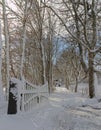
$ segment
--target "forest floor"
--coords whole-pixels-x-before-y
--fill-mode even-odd
[[[53,94],[50,95],[48,100],[40,103],[40,104],[34,107],[30,112],[13,115],[8,115],[3,113],[6,111],[6,105],[4,104],[0,105],[0,130],[101,130],[101,104],[100,100],[98,101],[95,97],[94,99],[90,99],[80,94],[76,93],[72,93],[68,91],[64,88],[59,87],[56,90]]]

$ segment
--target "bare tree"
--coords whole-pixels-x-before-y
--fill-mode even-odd
[[[99,10],[98,2],[97,2],[94,0],[91,1],[91,2],[84,0],[80,1],[70,0],[63,0],[58,3],[57,1],[57,3],[60,8],[61,5],[61,9],[54,8],[57,6],[51,6],[47,1],[47,5],[45,2],[44,5],[45,6],[54,12],[54,13],[58,18],[64,27],[67,32],[68,36],[76,42],[79,48],[79,50],[81,58],[81,63],[84,70],[89,76],[89,94],[90,98],[93,98],[95,96],[94,87],[94,60],[95,54],[97,51],[95,51],[95,47],[98,50],[100,50],[100,47],[95,46],[98,44],[97,41],[97,18]],[[85,64],[87,64],[83,58],[84,56],[84,50],[87,50],[88,58],[88,65]],[[73,22],[70,22],[71,21]]]
[[[25,59],[25,50],[26,36],[26,27],[27,15],[28,11],[27,13],[28,9],[27,8],[28,0],[25,0],[25,7],[24,12],[23,25],[23,32],[22,45],[22,54],[21,63],[21,67],[20,74],[22,80],[23,78],[23,67]]]
[[[7,68],[6,66],[7,70],[7,73],[6,71],[7,75],[6,74],[7,78],[7,98],[8,96],[9,91],[8,93],[9,87],[9,81],[10,77],[9,72],[9,41],[8,28],[8,23],[7,18],[6,9],[5,0],[2,0],[3,10],[3,14],[4,28],[5,41],[6,51],[6,62]]]
[[[52,55],[53,51],[53,41],[54,29],[55,25],[53,25],[52,16],[52,12],[49,12],[47,9],[48,15],[48,26],[47,41],[46,49],[47,53],[47,61],[46,59],[47,64],[46,68],[47,72],[46,70],[47,74],[47,78],[49,86],[49,92],[52,92],[53,90],[53,84],[52,81],[53,83],[52,76],[53,78],[52,71],[53,69],[52,68],[53,62],[52,64],[52,59],[53,53]]]
[[[3,101],[4,99],[3,95],[3,91],[2,78],[2,42],[1,29],[1,21],[0,23],[0,101]]]

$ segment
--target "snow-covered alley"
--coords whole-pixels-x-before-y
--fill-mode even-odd
[[[0,130],[101,130],[101,0],[0,0]]]
[[[1,111],[0,120],[0,130],[43,130],[101,130],[101,103],[96,100],[98,99],[89,99],[80,95],[81,94],[75,94],[68,91],[64,88],[58,88],[51,96],[50,94],[49,100],[43,101],[45,102],[40,103],[40,105],[35,106],[33,110],[29,112],[17,115],[4,115]],[[1,108],[0,111],[2,110]]]

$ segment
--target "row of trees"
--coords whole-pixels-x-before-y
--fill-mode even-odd
[[[47,8],[48,8],[53,11],[56,16],[57,16],[61,23],[64,27],[66,31],[68,36],[67,37],[68,42],[73,44],[73,47],[74,45],[76,50],[76,46],[77,46],[79,54],[80,62],[83,69],[85,73],[89,78],[89,94],[90,98],[94,97],[95,96],[94,85],[94,72],[96,71],[94,67],[94,63],[95,57],[99,53],[101,52],[101,48],[100,37],[101,37],[100,30],[101,32],[100,27],[101,20],[100,18],[101,10],[100,6],[101,2],[100,1],[92,0],[61,0],[61,2],[59,1],[53,5],[57,4],[58,5],[53,7],[48,4],[45,4]],[[77,69],[76,80],[77,82],[78,72],[78,70]],[[59,8],[56,7],[58,6]],[[76,68],[78,69],[77,66]],[[59,11],[56,11],[57,10]]]
[[[1,9],[1,24],[3,20],[2,28],[4,25],[4,29],[2,31],[5,37],[5,45],[3,42],[3,48],[2,50],[3,58],[1,63],[3,64],[2,70],[2,74],[3,82],[8,84],[7,85],[9,89],[9,77],[13,76],[18,78],[23,79],[23,76],[28,80],[35,84],[44,84],[47,80],[49,84],[49,91],[52,91],[53,87],[52,82],[53,84],[53,76],[55,72],[56,74],[56,69],[59,70],[65,80],[66,87],[69,88],[70,83],[75,81],[76,86],[74,91],[78,91],[77,90],[78,81],[85,77],[89,77],[89,95],[91,99],[95,96],[94,89],[94,74],[96,70],[94,69],[95,59],[97,64],[100,64],[99,59],[101,51],[101,42],[100,44],[101,36],[101,30],[100,25],[101,21],[100,17],[101,11],[100,5],[100,1],[92,0],[59,0],[55,1],[51,0],[50,1],[46,0],[12,0],[13,8],[3,1],[0,1]],[[61,46],[64,43],[66,43],[64,51]],[[59,49],[62,53],[61,56]],[[55,60],[55,65],[53,64]]]
[[[47,80],[49,83],[49,91],[53,90],[52,89],[52,62],[53,40],[55,21],[52,21],[53,16],[49,10],[43,7],[43,5],[40,1],[34,0],[36,1],[30,1],[26,0],[24,1],[20,1],[14,0],[13,3],[14,8],[10,7],[8,3],[5,4],[5,0],[0,2],[1,6],[1,13],[2,17],[1,19],[3,22],[4,29],[3,32],[6,40],[2,39],[5,41],[3,48],[3,62],[2,73],[3,81],[8,87],[6,88],[9,88],[9,78],[13,76],[18,78],[23,79],[23,77],[28,80],[35,84],[44,84]]]

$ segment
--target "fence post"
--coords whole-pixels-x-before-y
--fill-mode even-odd
[[[9,91],[9,95],[8,99],[9,97],[8,104],[8,109],[7,114],[16,114],[17,112],[17,95],[18,97],[17,93],[18,95],[17,91],[18,87],[14,81],[10,81],[9,85],[10,84]]]
[[[21,101],[21,94],[19,86],[18,88],[18,93],[17,106],[17,113],[20,113]]]

